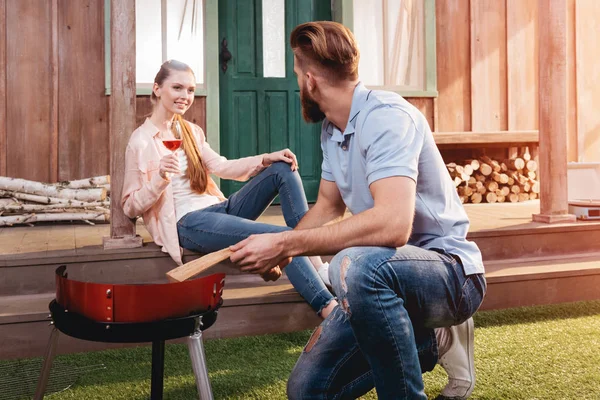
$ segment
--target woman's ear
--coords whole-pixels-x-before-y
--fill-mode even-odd
[[[156,83],[154,83],[153,86],[153,91],[154,95],[158,98],[160,98],[160,94],[161,90],[160,86]]]

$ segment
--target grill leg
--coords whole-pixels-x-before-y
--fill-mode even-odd
[[[188,343],[189,352],[195,377],[200,400],[213,400],[212,392],[206,364],[204,348],[202,338],[202,331],[198,328],[195,333],[189,336]]]
[[[34,400],[43,400],[52,365],[56,350],[59,334],[59,330],[55,327],[53,327],[50,336],[49,342],[48,342],[41,370],[36,389],[34,396]]]
[[[161,340],[152,342],[152,361],[151,384],[151,400],[163,400],[163,390],[164,368],[164,360],[165,342]]]

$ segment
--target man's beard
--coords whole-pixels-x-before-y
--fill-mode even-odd
[[[304,120],[309,123],[317,123],[323,121],[326,117],[320,108],[317,102],[308,94],[307,90],[303,88],[300,91],[300,96],[302,108],[302,112]]]

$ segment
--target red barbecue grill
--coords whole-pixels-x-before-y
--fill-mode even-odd
[[[51,333],[34,399],[39,400],[43,398],[58,339],[58,332],[80,339],[100,342],[129,343],[152,342],[151,400],[163,399],[164,345],[166,340],[188,336],[188,346],[200,399],[213,399],[207,371],[202,340],[202,331],[210,327],[216,320],[218,309],[221,305],[225,274],[215,274],[192,280],[182,282],[159,284],[110,284],[87,282],[68,279],[65,265],[56,269],[56,299],[49,304],[51,322],[54,326]]]

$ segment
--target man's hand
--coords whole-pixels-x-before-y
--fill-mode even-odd
[[[278,266],[281,268],[285,267],[291,261],[291,257],[284,256],[284,233],[277,233],[273,234],[267,234],[253,235],[229,248],[234,252],[230,257],[231,261],[241,267],[241,271],[263,275],[272,269]]]

